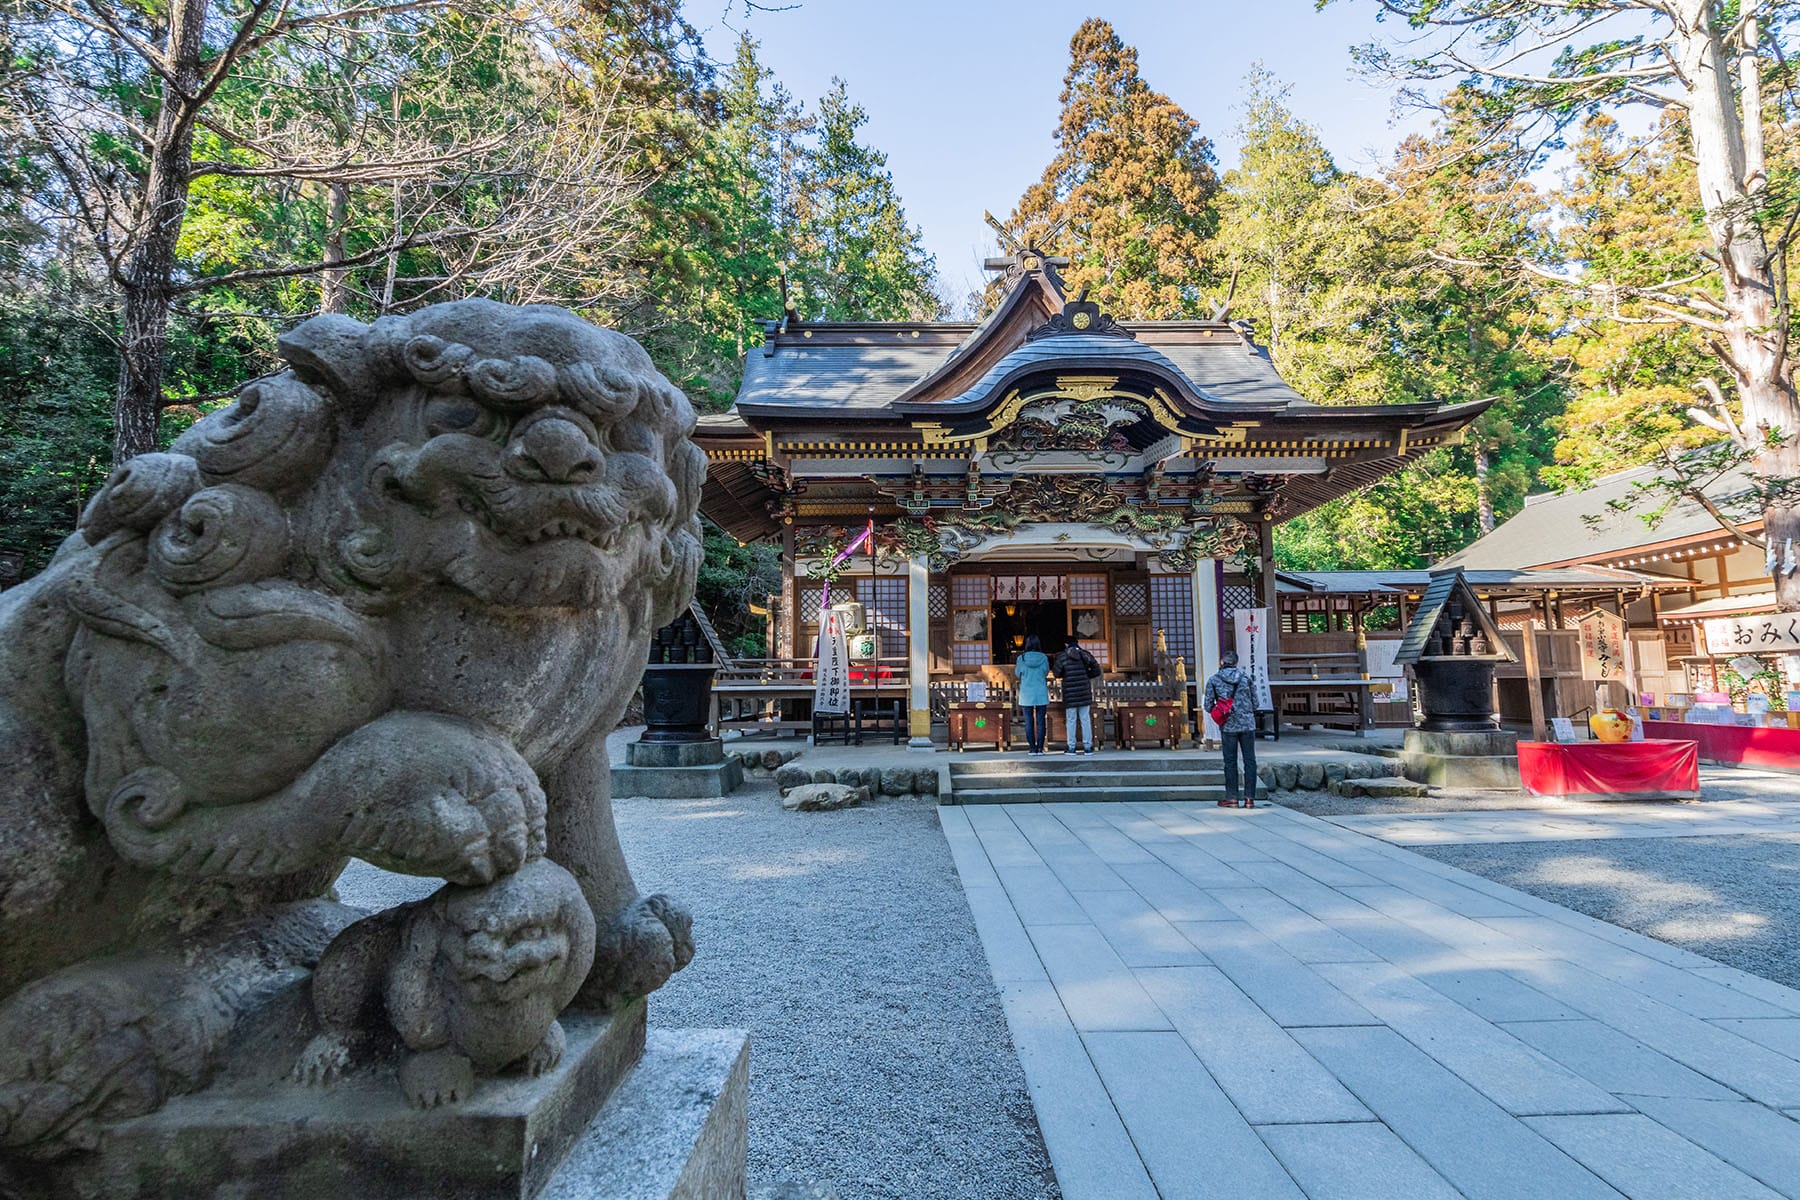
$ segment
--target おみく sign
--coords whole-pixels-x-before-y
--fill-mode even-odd
[[[1790,653],[1800,649],[1800,613],[1773,613],[1751,616],[1740,616],[1709,619],[1703,624],[1708,652],[1715,655],[1772,652]]]

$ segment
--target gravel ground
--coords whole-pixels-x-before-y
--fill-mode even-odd
[[[785,813],[772,786],[748,787],[722,801],[619,800],[614,807],[627,855],[641,888],[676,894],[695,913],[696,960],[652,998],[651,1021],[665,1027],[736,1027],[750,1029],[752,1052],[750,1167],[752,1190],[786,1184],[826,1184],[842,1198],[967,1198],[971,1200],[1058,1196],[993,982],[932,804],[885,798],[868,807],[821,813]]]
[[[1744,836],[1484,844],[1408,847],[1419,853],[1589,915],[1793,987],[1800,987],[1800,945],[1792,936],[1800,922],[1800,835],[1770,833]]]
[[[686,903],[695,917],[696,960],[651,999],[650,1021],[658,1027],[746,1028],[751,1034],[750,1177],[752,1196],[977,1200],[1058,1197],[1058,1192],[984,954],[931,802],[883,798],[868,807],[821,813],[785,813],[772,785],[747,787],[723,801],[618,800],[614,808],[628,860],[643,891],[666,891]],[[345,901],[377,908],[428,894],[438,882],[400,877],[354,862],[338,884]]]

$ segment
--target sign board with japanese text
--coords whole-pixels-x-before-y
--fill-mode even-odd
[[[1703,625],[1708,653],[1714,655],[1778,652],[1791,652],[1800,648],[1800,613],[1772,613],[1746,616],[1725,617],[1706,620]]]
[[[1624,681],[1626,675],[1626,626],[1622,617],[1597,608],[1577,620],[1579,630],[1583,680],[1596,682]]]
[[[820,631],[818,659],[816,673],[814,707],[818,713],[845,714],[850,711],[850,673],[848,648],[842,612],[834,609],[822,614],[823,624]]]
[[[1236,640],[1240,667],[1252,680],[1257,711],[1272,711],[1274,707],[1269,679],[1267,643],[1267,608],[1240,608],[1235,611],[1234,617]]]

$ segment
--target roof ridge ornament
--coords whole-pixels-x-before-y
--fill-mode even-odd
[[[1087,300],[1087,289],[1084,285],[1074,300],[1066,302],[1061,312],[1051,317],[1049,321],[1027,334],[1027,342],[1047,337],[1077,335],[1100,335],[1117,336],[1135,340],[1137,335],[1116,321],[1111,315],[1104,312],[1098,303]]]

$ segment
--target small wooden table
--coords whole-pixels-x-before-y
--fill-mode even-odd
[[[1182,702],[1174,700],[1146,700],[1119,703],[1114,708],[1117,743],[1121,749],[1135,749],[1142,743],[1165,743],[1170,750],[1179,749],[1184,734],[1185,718]]]
[[[969,744],[991,744],[997,749],[1004,750],[1008,748],[1011,738],[1012,706],[1008,701],[960,702],[951,703],[947,714],[948,742],[951,750],[962,750]]]

